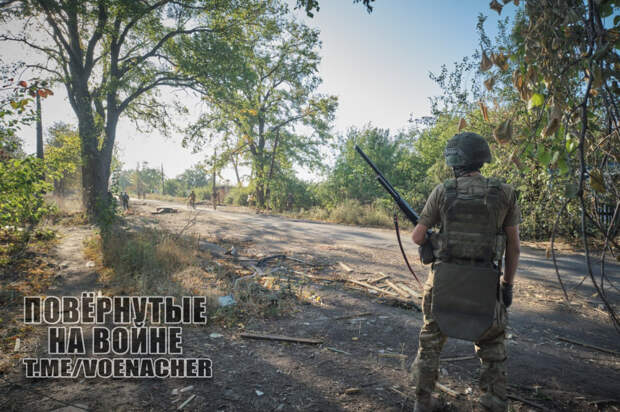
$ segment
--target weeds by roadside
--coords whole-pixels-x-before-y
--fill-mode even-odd
[[[283,214],[290,217],[353,225],[372,227],[380,227],[389,228],[393,227],[393,211],[397,208],[386,205],[382,202],[376,202],[372,204],[366,205],[361,204],[358,200],[351,199],[343,202],[329,209],[316,206],[308,210],[301,209],[293,212],[284,212]],[[401,227],[408,228],[412,227],[411,223],[402,216],[399,220]]]
[[[55,275],[55,266],[49,257],[50,250],[57,242],[56,233],[50,229],[38,227],[29,233],[17,230],[4,228],[0,229],[0,370],[0,374],[10,367],[11,360],[19,359],[20,355],[15,349],[20,345],[16,343],[19,339],[23,340],[32,327],[23,324],[20,306],[23,296],[41,294],[50,287]]]
[[[223,259],[200,247],[200,240],[193,235],[182,235],[154,228],[140,227],[135,230],[127,230],[117,224],[84,241],[84,253],[87,259],[93,261],[107,295],[165,295],[178,297],[192,295],[206,296],[211,321],[230,326],[241,323],[250,318],[278,316],[290,309],[289,301],[295,296],[284,291],[275,293],[262,285],[254,281],[245,283],[239,288],[234,288],[235,281],[252,273],[249,269],[243,268],[229,259]],[[219,297],[232,295],[237,303],[233,306],[223,307],[219,306]]]

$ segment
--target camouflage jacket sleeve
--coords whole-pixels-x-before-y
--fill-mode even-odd
[[[521,215],[516,192],[510,185],[504,184],[503,183],[502,188],[507,199],[508,206],[506,215],[503,221],[502,227],[513,226],[517,226],[521,221]]]
[[[419,223],[424,225],[429,228],[430,228],[440,223],[441,219],[440,214],[440,200],[444,190],[443,184],[439,184],[434,188],[426,202],[425,206],[420,216]]]

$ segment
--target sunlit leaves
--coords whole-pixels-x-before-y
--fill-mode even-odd
[[[602,194],[606,192],[607,190],[605,186],[604,178],[602,172],[597,169],[593,169],[595,170],[591,170],[589,174],[590,178],[590,184],[593,189],[597,192]]]
[[[544,102],[544,97],[542,94],[538,93],[533,93],[528,102],[528,110],[541,106]]]
[[[574,152],[577,148],[579,143],[578,141],[579,140],[571,135],[567,136],[565,146],[566,150],[569,154]]]

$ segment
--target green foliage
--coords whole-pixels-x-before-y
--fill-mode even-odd
[[[216,42],[209,36],[195,36],[191,38],[180,38],[176,49],[177,59],[182,70],[200,79],[200,89],[210,108],[197,123],[188,128],[186,143],[192,142],[199,150],[210,141],[223,148],[211,162],[212,167],[220,168],[230,162],[237,162],[239,157],[248,162],[252,170],[252,186],[255,190],[257,204],[262,207],[268,204],[278,175],[282,175],[294,165],[302,165],[317,168],[323,167],[319,147],[330,139],[329,129],[337,103],[336,97],[317,94],[317,89],[321,81],[318,74],[320,40],[317,31],[294,20],[289,16],[287,7],[278,1],[269,1],[259,27],[227,41]],[[214,81],[204,69],[216,68],[223,75]],[[229,54],[229,59],[212,61],[212,51]],[[203,133],[207,127],[212,134]],[[304,125],[304,133],[297,132]]]
[[[491,146],[495,162],[483,168],[483,173],[503,178],[518,190],[523,219],[521,230],[524,238],[549,239],[562,204],[567,206],[558,221],[558,234],[570,237],[579,236],[579,195],[586,197],[586,215],[597,215],[596,205],[605,203],[615,205],[619,198],[616,189],[607,194],[609,187],[618,187],[618,146],[609,139],[617,126],[617,65],[620,58],[608,45],[610,40],[602,35],[618,29],[604,28],[610,20],[598,20],[596,16],[605,14],[611,2],[569,3],[561,1],[546,2],[530,0],[520,7],[512,24],[507,19],[499,23],[500,32],[494,45],[484,32],[484,16],[479,18],[480,45],[483,51],[474,53],[473,58],[467,58],[450,72],[444,67],[439,75],[433,76],[443,90],[443,95],[433,100],[437,115],[455,119],[462,117],[468,131],[477,132],[491,140],[494,135],[498,143]],[[505,125],[508,120],[511,124],[511,133],[497,134],[500,125]],[[584,147],[584,163],[580,162],[579,150]],[[589,182],[583,179],[591,169]],[[437,134],[434,126],[428,133]],[[480,62],[479,68],[471,62]],[[582,111],[585,103],[588,112]]]
[[[29,156],[24,158],[13,158],[0,161],[0,225],[27,229],[35,225],[48,210],[45,206],[42,194],[50,187],[42,178],[44,168],[40,159]]]
[[[225,198],[224,203],[231,205],[244,206],[248,206],[249,204],[248,199],[254,190],[250,187],[233,187],[229,192]]]
[[[52,81],[63,83],[68,91],[68,99],[78,118],[83,167],[84,204],[88,215],[94,219],[98,211],[98,199],[104,198],[107,193],[117,127],[121,114],[134,121],[142,128],[155,127],[164,134],[171,130],[171,118],[168,114],[167,104],[160,99],[157,91],[160,86],[190,86],[194,79],[173,64],[170,53],[175,37],[205,34],[211,37],[228,37],[249,29],[263,9],[262,2],[251,0],[232,0],[199,2],[192,0],[166,0],[154,3],[116,0],[115,1],[45,2],[33,1],[5,2],[0,5],[0,19],[18,28],[2,36],[0,40],[14,42],[39,54],[37,61],[46,62],[31,66],[50,76]],[[28,101],[13,100],[11,107],[19,111]],[[37,30],[38,36],[29,35],[33,30]],[[208,77],[215,77],[215,73],[208,71]]]
[[[356,199],[365,204],[371,203],[378,198],[386,198],[390,197],[376,181],[374,173],[355,150],[355,145],[359,145],[397,190],[402,191],[410,186],[412,179],[412,171],[410,161],[411,155],[410,148],[411,136],[401,133],[391,137],[388,130],[367,125],[361,129],[351,128],[340,142],[335,164],[330,172],[323,188],[319,190],[321,202],[329,207],[333,207],[346,199]]]
[[[79,189],[79,184],[81,161],[81,145],[79,135],[75,128],[65,123],[56,123],[49,128],[49,133],[50,137],[46,147],[45,154],[46,174],[52,180],[54,187],[54,194],[58,196],[65,196],[67,189]]]
[[[11,67],[0,63],[0,81],[2,85],[0,92],[0,226],[23,231],[27,237],[30,230],[48,210],[42,196],[49,187],[43,179],[45,168],[42,161],[32,156],[24,156],[21,152],[21,143],[16,134],[21,126],[30,123],[34,118],[33,111],[29,104],[32,100],[28,96],[42,90],[35,83],[30,85],[25,81],[18,81],[13,77],[20,65]],[[41,93],[47,97],[47,92]]]

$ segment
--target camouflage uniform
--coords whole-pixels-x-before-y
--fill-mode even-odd
[[[505,411],[507,406],[506,381],[506,354],[504,342],[504,331],[507,324],[507,313],[504,304],[500,303],[496,308],[495,318],[492,326],[475,344],[475,350],[481,362],[480,388],[483,394],[479,402],[487,409],[493,411]],[[416,385],[416,393],[417,399],[428,398],[434,389],[438,376],[439,357],[446,338],[433,318],[431,310],[434,272],[432,270],[424,289],[423,305],[424,323],[419,335],[419,347],[416,359],[412,366],[412,378]],[[502,199],[498,222],[502,222],[501,227],[518,225],[520,218],[520,214],[515,193],[511,186],[502,183]],[[430,228],[441,222],[440,211],[443,203],[445,190],[443,185],[438,185],[430,195],[420,217],[420,223]],[[465,177],[458,177],[458,185],[461,189],[465,189],[477,179],[485,179],[479,175]]]

